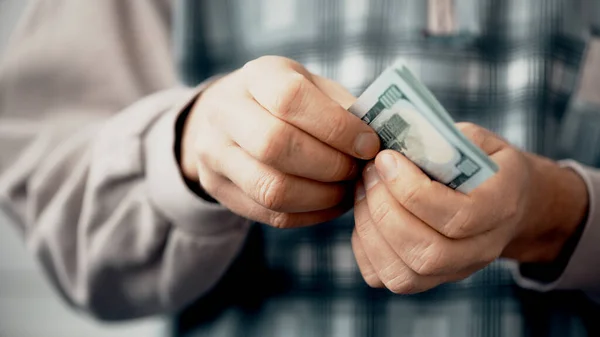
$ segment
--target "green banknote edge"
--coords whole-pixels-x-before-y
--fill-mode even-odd
[[[410,71],[404,64],[397,64],[393,66],[394,68],[394,72],[412,88],[413,88],[416,95],[420,96],[421,101],[429,107],[439,118],[445,122],[446,126],[457,138],[463,142],[468,149],[472,151],[474,155],[478,156],[492,171],[497,172],[498,168],[497,164],[490,159],[482,150],[475,145],[462,133],[454,126],[454,121],[450,115],[435,97],[431,91],[424,86]]]

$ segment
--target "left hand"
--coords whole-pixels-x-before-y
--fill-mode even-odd
[[[358,183],[354,210],[355,228],[352,237],[352,245],[361,273],[371,287],[386,287],[396,293],[413,293],[427,290],[442,283],[461,280],[503,255],[524,262],[548,262],[556,258],[566,240],[585,216],[587,205],[587,193],[584,183],[575,172],[565,169],[546,159],[520,151],[489,131],[472,124],[459,124],[459,129],[499,165],[499,172],[466,196],[431,179],[403,155],[393,151],[383,151],[365,168],[363,182]]]

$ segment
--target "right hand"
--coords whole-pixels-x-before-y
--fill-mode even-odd
[[[340,215],[352,207],[353,185],[352,181],[360,171],[358,159],[372,159],[379,151],[379,139],[374,131],[359,119],[346,110],[356,99],[337,83],[310,73],[297,62],[281,57],[267,56],[249,62],[242,68],[218,80],[201,94],[187,118],[182,139],[181,167],[185,178],[198,182],[208,194],[232,211],[244,217],[281,228],[304,226],[324,222]]]

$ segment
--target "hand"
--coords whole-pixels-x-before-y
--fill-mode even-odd
[[[555,259],[567,239],[584,218],[588,202],[586,188],[580,177],[573,171],[561,168],[549,160],[519,151],[489,131],[471,124],[458,124],[462,132],[489,155],[499,166],[499,172],[466,196],[432,180],[404,156],[394,151],[383,151],[365,169],[363,182],[358,184],[355,205],[355,228],[352,238],[353,249],[361,272],[367,283],[374,287],[386,287],[396,293],[412,293],[426,290],[446,282],[461,280],[501,256],[510,257],[522,262],[549,262]]]
[[[349,181],[356,178],[360,171],[357,159],[372,159],[379,149],[379,139],[374,131],[359,119],[345,110],[356,100],[337,83],[312,74],[292,60],[270,56],[251,61],[239,70],[213,83],[198,99],[186,121],[183,134],[181,160],[182,172],[187,179],[198,181],[206,192],[232,211],[245,217],[278,227],[293,227],[319,223],[336,217],[351,208],[352,185]],[[350,202],[342,202],[349,194]]]

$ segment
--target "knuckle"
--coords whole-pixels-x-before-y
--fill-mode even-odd
[[[242,66],[240,70],[246,78],[256,85],[260,83],[258,80],[262,79],[265,73],[273,73],[282,71],[292,70],[301,72],[303,68],[300,63],[285,57],[273,55],[265,55],[249,61]]]
[[[411,293],[414,289],[416,285],[412,275],[400,261],[397,260],[387,266],[380,271],[380,279],[383,284],[391,291],[397,294],[406,294]]]
[[[470,136],[472,142],[479,147],[482,148],[486,141],[487,137],[486,133],[481,129],[479,128],[477,129],[472,131],[472,132]]]
[[[339,143],[342,138],[343,138],[344,134],[348,128],[348,116],[340,114],[332,114],[331,121],[326,124],[330,126],[327,134],[324,139],[327,144],[334,144]]]
[[[373,221],[376,225],[380,225],[385,224],[388,220],[392,212],[392,206],[387,202],[382,202],[377,206],[371,214],[371,217]]]
[[[479,125],[478,127],[476,124],[469,122],[460,122],[462,123],[457,123],[458,128],[466,135],[472,134],[474,132],[479,129]]]
[[[258,58],[249,61],[244,64],[241,69],[244,71],[249,71],[253,69],[257,66],[257,63],[260,63],[260,59],[262,58]]]
[[[204,134],[199,132],[199,136],[194,140],[193,145],[193,149],[196,154],[202,159],[202,158],[206,158],[210,153],[211,152],[211,148],[214,148],[214,144],[212,144],[205,139],[202,135]]]
[[[355,226],[358,236],[362,238],[370,236],[373,228],[372,227],[369,223],[370,220],[359,221],[358,219],[355,219]]]
[[[260,57],[249,61],[243,65],[242,70],[247,72],[254,73],[259,72],[266,68],[273,60],[273,56],[262,56]]]
[[[286,213],[277,212],[273,212],[270,217],[269,225],[275,228],[282,229],[284,229],[292,227],[292,219],[290,214]]]
[[[387,281],[386,286],[392,293],[397,294],[411,294],[416,292],[417,287],[416,280],[411,276],[399,275]]]
[[[215,196],[216,192],[218,191],[218,187],[216,183],[215,184],[215,179],[212,179],[208,174],[204,174],[200,173],[199,178],[199,182],[203,189],[209,194],[213,196]]]
[[[220,179],[215,175],[206,170],[202,169],[199,172],[199,183],[203,190],[211,196],[215,198],[219,198],[221,196],[224,185]]]
[[[514,199],[504,205],[503,210],[505,218],[509,220],[512,220],[518,217],[520,213],[520,204],[517,200],[517,198]]]
[[[473,123],[468,122],[464,123],[460,123],[460,128],[464,135],[472,141],[476,146],[481,147],[485,143],[487,136],[487,132],[483,128]]]
[[[274,106],[274,113],[283,118],[292,118],[294,114],[298,113],[298,108],[304,98],[304,94],[308,84],[308,80],[302,74],[294,72],[295,73],[290,74],[287,82],[281,87],[280,92],[275,96],[277,97]]]
[[[442,234],[449,238],[454,239],[461,239],[470,236],[473,230],[472,216],[472,212],[470,207],[462,207],[457,209],[450,219],[443,225],[442,230]]]
[[[483,268],[490,264],[500,257],[501,254],[504,249],[504,245],[495,244],[494,242],[483,247],[479,250],[477,255],[474,255],[475,258],[471,261],[470,266],[478,270]]]
[[[409,208],[419,203],[422,196],[421,192],[428,189],[433,182],[429,180],[426,180],[419,183],[406,184],[409,185],[404,189],[403,193],[400,198],[400,203],[408,208]]]
[[[408,264],[413,271],[419,275],[426,276],[433,276],[442,274],[444,267],[445,269],[444,253],[444,249],[441,248],[441,244],[434,242],[428,244],[419,251],[415,251],[412,259],[409,259]]]
[[[207,166],[214,166],[214,162],[215,160],[212,155],[210,151],[205,147],[207,146],[202,145],[197,142],[195,146],[195,150],[198,161],[203,164]]]
[[[260,176],[257,183],[258,199],[257,201],[264,207],[268,209],[277,211],[279,209],[285,204],[285,195],[287,188],[287,177],[282,174],[275,174],[265,173]]]
[[[369,287],[374,288],[380,288],[384,285],[383,284],[379,278],[375,273],[370,273],[366,274],[363,274],[363,278]]]
[[[327,166],[325,169],[329,171],[328,175],[331,181],[341,181],[349,178],[354,169],[355,164],[353,159],[341,153],[336,153],[332,160],[332,164]]]
[[[248,69],[252,70],[257,69],[262,70],[267,67],[271,69],[273,65],[280,64],[288,64],[291,60],[284,57],[273,55],[264,55],[252,60],[247,62],[243,67],[243,69]]]
[[[211,143],[201,139],[200,139],[194,143],[194,147],[197,163],[198,173],[205,176],[208,175],[207,170],[219,171],[220,161],[221,161],[215,150],[214,144],[212,147],[207,144]],[[223,150],[223,148],[220,149]]]
[[[480,266],[481,264],[482,268],[493,262],[501,255],[502,249],[492,248],[488,249],[485,249],[483,253],[479,256],[481,256]]]
[[[271,165],[279,161],[286,152],[286,148],[289,143],[286,139],[289,133],[289,126],[285,123],[279,123],[270,129],[260,144],[256,154],[258,160],[268,165]]]

